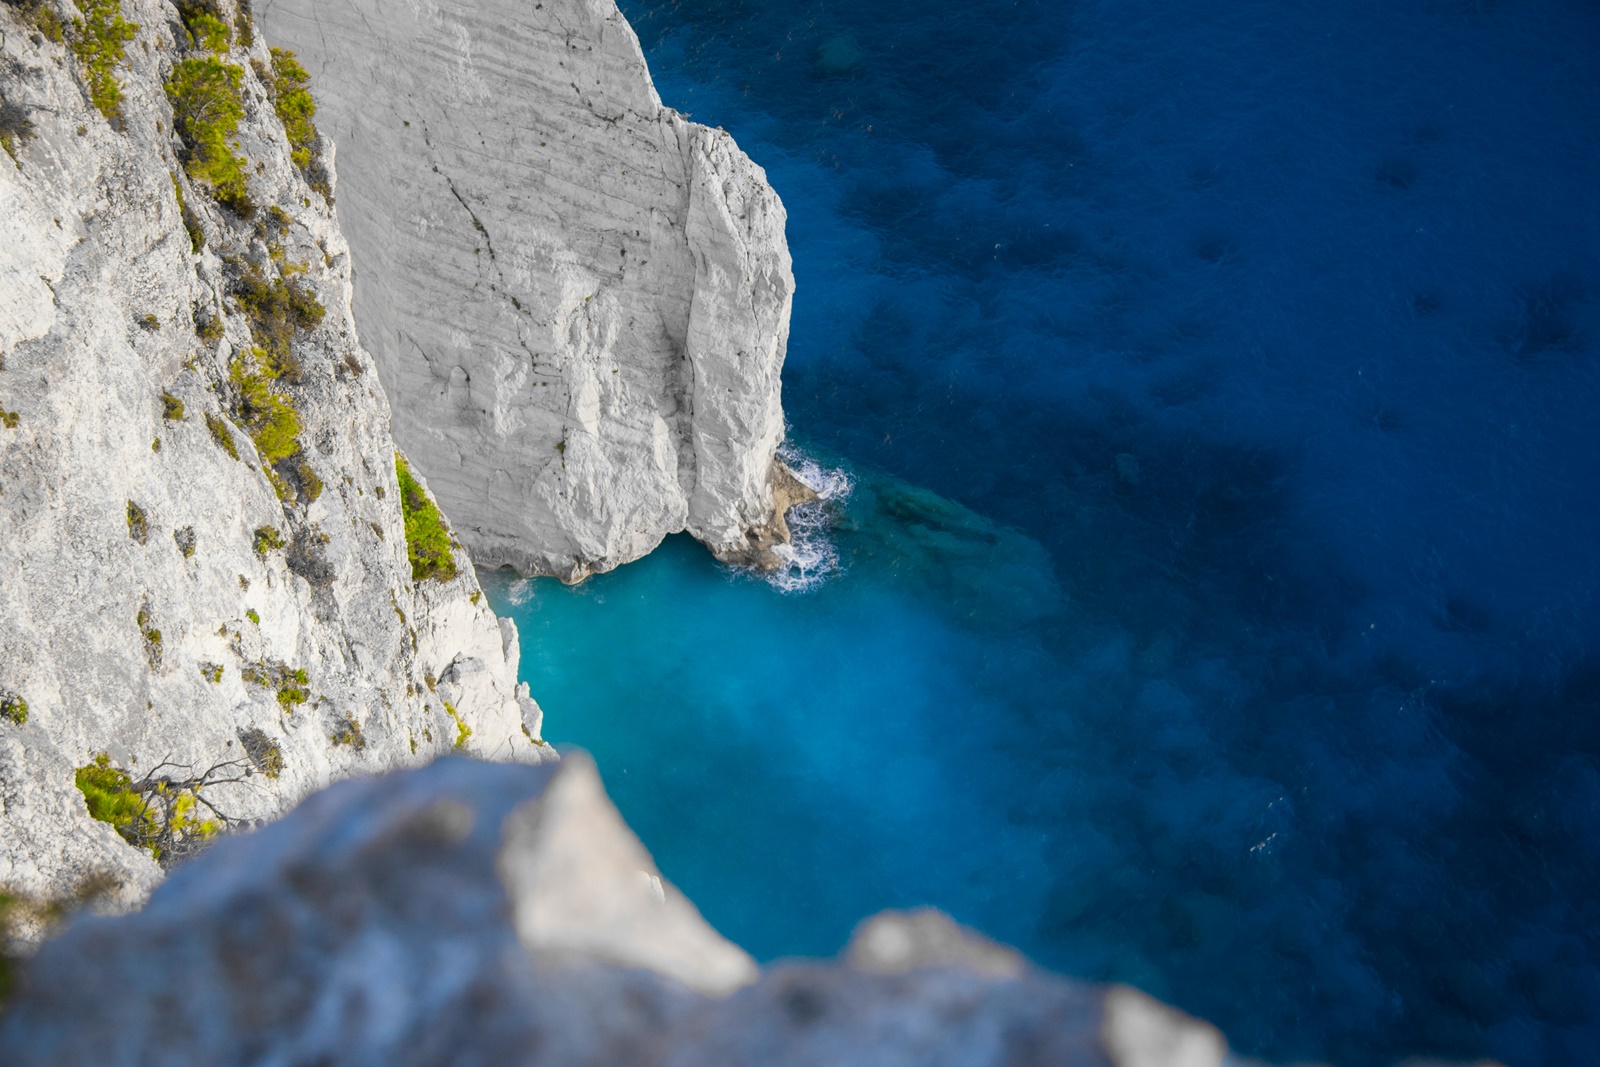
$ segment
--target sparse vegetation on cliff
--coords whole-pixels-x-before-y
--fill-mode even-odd
[[[239,309],[247,317],[255,344],[271,356],[271,374],[291,384],[297,384],[301,378],[301,367],[290,350],[297,332],[313,330],[323,321],[326,311],[309,287],[293,277],[294,268],[286,268],[283,273],[291,276],[268,277],[261,267],[243,260],[231,260],[238,273],[232,287],[232,294]]]
[[[257,70],[267,86],[274,108],[284,127],[292,161],[303,173],[309,185],[331,202],[332,191],[318,151],[319,135],[313,121],[317,108],[310,90],[310,76],[292,51],[274,47],[271,51],[271,68],[258,65]]]
[[[206,424],[211,435],[216,444],[235,460],[240,459],[231,431],[225,422],[215,415],[208,413],[205,417]]]
[[[404,457],[396,452],[395,460],[397,477],[399,482],[408,553],[414,581],[419,582],[426,580],[449,581],[456,576],[457,570],[449,532],[437,507],[411,473]]]
[[[270,779],[277,779],[286,766],[280,747],[263,731],[258,728],[250,727],[239,731],[238,736],[246,754],[264,776]]]
[[[176,174],[172,173],[171,178],[177,203],[185,229],[190,239],[192,252],[198,253],[204,246],[205,236],[198,217],[188,205],[180,182]],[[220,336],[220,322],[218,322],[219,330],[217,336]],[[206,337],[202,331],[199,336]],[[197,326],[197,333],[202,328]]]
[[[250,368],[242,357],[234,360],[230,372],[230,380],[239,392],[239,416],[263,460],[269,464],[294,455],[299,449],[298,435],[301,428],[299,417],[292,403],[272,386],[277,379],[270,354],[259,348],[255,348],[255,369]],[[285,495],[283,489],[275,483],[281,497]]]
[[[457,735],[452,747],[458,750],[464,750],[473,733],[470,727],[464,722],[454,706],[449,701],[442,701],[444,708],[456,726]]]
[[[79,0],[79,7],[85,17],[73,20],[69,36],[69,47],[80,64],[91,102],[110,122],[121,123],[121,84],[113,73],[125,54],[125,46],[138,32],[139,26],[122,19],[119,0]]]
[[[218,54],[225,53],[231,45],[231,35],[228,25],[223,21],[221,8],[212,0],[176,0],[176,7],[196,47],[201,47]]]
[[[0,718],[19,726],[24,724],[28,721],[29,708],[27,703],[21,696],[14,694],[0,694]]]
[[[352,716],[346,715],[339,723],[338,727],[330,736],[331,743],[336,746],[347,746],[359,751],[365,748],[365,741],[359,721]]]
[[[5,0],[17,12],[24,22],[31,25],[45,38],[57,44],[63,43],[65,38],[63,25],[58,15],[45,0]]]
[[[149,526],[147,514],[139,505],[130,500],[126,502],[126,520],[129,537],[140,544],[144,544],[148,541]]]
[[[287,545],[277,528],[272,526],[263,526],[256,528],[254,534],[254,549],[257,555],[264,558],[268,551],[282,549]]]
[[[185,772],[189,769],[164,762],[140,780],[134,780],[129,772],[111,764],[108,753],[100,753],[91,763],[76,769],[75,780],[92,818],[110,824],[129,843],[144,849],[165,866],[192,853],[234,821],[214,807],[203,793],[210,787],[242,780],[242,760],[217,764],[198,776],[191,773],[181,776],[163,772]]]
[[[214,55],[183,60],[175,64],[164,89],[172,106],[174,128],[184,143],[184,168],[191,178],[210,186],[217,200],[245,219],[254,215],[255,207],[249,196],[245,159],[234,152],[231,141],[245,112],[240,96],[244,72],[240,66],[223,62]]]
[[[34,125],[26,109],[13,101],[0,97],[0,145],[12,159],[16,162],[16,147],[18,143],[32,139],[35,133]]]

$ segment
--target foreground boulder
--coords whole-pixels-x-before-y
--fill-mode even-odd
[[[449,757],[420,770],[334,785],[262,831],[225,840],[172,875],[136,915],[81,918],[39,952],[0,1027],[0,1062],[152,1067],[165,1064],[522,1065],[896,1065],[1077,1064],[1113,1067],[1219,1067],[1227,1053],[1220,1033],[1132,990],[1071,982],[1035,969],[1017,954],[965,931],[936,912],[886,913],[863,925],[841,961],[786,963],[760,972],[746,954],[719,936],[659,873],[602,791],[592,762],[578,754],[552,766],[493,765]]]

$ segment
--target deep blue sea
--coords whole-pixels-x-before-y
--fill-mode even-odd
[[[660,863],[720,929],[762,958],[837,952],[858,918],[885,906],[932,903],[1066,973],[1132,982],[1222,1026],[1236,1048],[1265,1057],[1379,1065],[1408,1054],[1495,1055],[1511,1066],[1600,1064],[1600,5],[1593,0],[1122,0],[878,0],[623,0],[667,103],[733,133],[785,199],[798,286],[784,392],[795,456],[830,499],[805,519],[801,558],[777,584],[722,568],[687,539],[575,588],[487,575],[496,604],[521,624],[525,675],[546,711],[546,736],[593,750],[616,800]]]

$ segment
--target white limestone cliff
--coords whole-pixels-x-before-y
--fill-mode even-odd
[[[185,173],[164,83],[178,59],[200,54],[168,0],[123,0],[121,14],[139,27],[114,71],[122,86],[122,121],[113,124],[89,102],[82,62],[32,26],[27,5],[0,4],[0,94],[33,124],[0,165],[0,586],[0,887],[54,897],[93,873],[121,881],[125,903],[136,899],[160,876],[154,861],[89,816],[73,775],[100,753],[136,781],[163,763],[179,778],[229,761],[241,779],[205,793],[225,814],[244,823],[274,816],[334,778],[424,761],[456,747],[488,758],[542,760],[537,707],[517,681],[517,632],[487,607],[463,552],[452,581],[413,581],[396,479],[389,406],[352,322],[350,256],[331,209],[295,164],[264,82],[271,58],[259,34],[247,48],[236,34],[221,59],[239,68],[245,113],[235,147],[249,162],[249,194],[260,210],[248,221],[221,207]],[[253,342],[237,286],[247,266],[276,284],[294,273],[327,314],[292,342],[300,377],[279,386],[300,413],[303,474],[277,472],[282,498],[239,419],[240,389],[229,373]],[[176,194],[181,191],[205,245],[195,253]],[[203,339],[196,327],[220,320],[220,336]],[[76,9],[44,0],[44,8],[70,18]],[[234,441],[230,457],[208,419]]]
[[[667,534],[687,529],[727,562],[773,566],[787,506],[810,495],[774,456],[785,432],[779,390],[793,286],[783,207],[759,168],[720,130],[694,123],[660,103],[633,32],[611,0],[435,0],[385,5],[373,0],[257,0],[257,14],[270,39],[298,52],[318,86],[319,120],[340,146],[339,212],[356,265],[355,315],[394,407],[394,437],[434,478],[440,498],[477,562],[574,580],[645,555]]]

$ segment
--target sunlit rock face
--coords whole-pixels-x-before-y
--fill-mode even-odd
[[[391,398],[396,438],[427,472],[476,560],[574,580],[646,554],[668,533],[686,529],[726,560],[771,566],[795,485],[774,454],[784,435],[779,386],[794,288],[782,205],[761,171],[723,131],[695,123],[660,103],[633,32],[610,0],[442,2],[385,6],[372,0],[257,0],[258,16],[273,39],[297,50],[316,80],[320,121],[341,147],[340,211],[358,275],[354,312]]]
[[[87,98],[78,59],[27,23],[27,8],[0,4],[0,94],[32,124],[0,159],[0,612],[0,888],[37,897],[62,896],[87,879],[118,884],[122,903],[135,902],[160,876],[154,859],[90,817],[74,774],[98,755],[136,782],[152,775],[185,779],[221,767],[205,797],[236,825],[274,816],[337,777],[423,762],[456,745],[489,758],[540,760],[537,707],[517,681],[518,635],[483,603],[469,560],[458,551],[452,580],[414,582],[397,486],[389,407],[350,315],[350,257],[331,208],[294,162],[266,85],[271,62],[266,40],[231,30],[218,55],[199,49],[165,0],[123,0],[121,16],[138,26],[113,74],[121,84],[121,119],[112,123]],[[273,471],[242,424],[236,360],[257,361],[239,286],[247,268],[275,287],[293,282],[323,313],[291,340],[294,373],[273,386],[298,418],[297,453]],[[208,57],[236,70],[242,114],[232,148],[245,159],[252,218],[221,207],[181,163],[166,85],[176,64]],[[331,146],[323,145],[323,179],[333,182]]]

